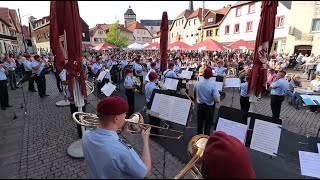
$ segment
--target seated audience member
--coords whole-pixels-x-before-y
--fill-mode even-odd
[[[291,105],[296,108],[297,108],[296,104],[296,100],[298,95],[296,92],[294,95],[293,91],[294,93],[294,88],[301,87],[302,87],[301,78],[299,75],[293,75],[293,76],[290,82],[289,83],[289,88],[287,92],[287,95],[291,97],[291,100],[290,105]]]
[[[313,90],[315,92],[320,92],[320,74],[317,74],[314,80],[311,81],[310,86],[311,90]],[[307,112],[311,112],[312,113],[316,112],[316,111],[318,107],[317,105],[309,105],[309,110],[307,110]]]
[[[210,136],[204,150],[203,159],[201,169],[202,176],[206,179],[254,179],[256,178],[254,170],[252,166],[250,158],[247,150],[244,144],[243,144],[236,138],[225,133],[221,131],[216,131]]]

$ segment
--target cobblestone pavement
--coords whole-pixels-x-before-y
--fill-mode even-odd
[[[24,89],[26,101],[27,114],[23,115],[25,109],[21,109],[21,103],[23,103],[22,89],[18,89],[14,91],[9,90],[10,102],[14,107],[10,108],[5,111],[0,110],[0,178],[70,178],[76,178],[83,179],[87,178],[86,167],[83,159],[73,159],[68,156],[66,151],[70,144],[78,139],[77,134],[76,125],[71,119],[69,107],[56,107],[55,103],[63,98],[55,86],[55,80],[53,75],[47,75],[47,92],[50,96],[44,99],[39,98],[38,94],[27,92],[27,84],[24,85]],[[282,106],[281,117],[283,120],[283,126],[290,131],[307,136],[315,136],[318,127],[320,127],[320,115],[313,113],[306,113],[306,108],[296,110],[285,101]],[[153,173],[151,178],[157,179],[162,178],[163,168],[163,160],[164,150],[159,144],[150,139],[150,145],[153,164]],[[166,152],[166,161],[165,178],[173,178],[184,166],[177,158]],[[256,105],[257,112],[264,115],[271,116],[270,101],[270,97],[263,97]],[[235,108],[240,108],[238,92],[236,92],[232,104],[232,90],[227,90],[227,95],[224,101],[220,105],[230,106],[231,104]],[[124,138],[133,145],[137,152],[141,154],[142,148],[142,143],[139,135],[123,135]],[[95,113],[95,107],[98,101],[94,95],[90,95],[88,99],[87,112]],[[191,174],[187,174],[186,177],[192,178]],[[17,118],[14,119],[15,114]]]

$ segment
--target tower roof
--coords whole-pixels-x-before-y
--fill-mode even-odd
[[[132,9],[131,10],[131,6],[129,6],[129,7],[125,13],[124,15],[136,15]]]
[[[193,5],[193,1],[189,1],[189,5],[188,10],[190,10],[194,11]]]

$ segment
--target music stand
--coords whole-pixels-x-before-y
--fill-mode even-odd
[[[185,126],[184,127],[184,131],[188,120],[189,114],[190,116],[191,102],[185,95],[181,95],[173,93],[169,90],[161,90],[155,89],[152,94],[150,101],[147,106],[148,106],[147,114],[152,116],[158,118],[164,122],[164,124],[168,124],[166,122],[174,123],[177,124]],[[175,97],[175,98],[169,98],[172,100],[176,99],[176,98],[185,99],[189,101],[190,101],[190,105],[189,107],[187,116],[184,122],[180,123],[176,122],[177,121],[172,121],[170,117],[168,118],[163,118],[161,114],[159,112],[153,111],[153,105],[155,106],[154,102],[157,103],[161,103],[161,100],[158,100],[154,101],[156,96],[157,99],[159,96],[159,94]],[[166,157],[166,153],[167,149],[163,145],[164,153],[163,172],[163,177],[165,180],[165,175]],[[170,109],[175,109],[171,107],[166,102],[167,106],[163,106],[167,108],[167,112]],[[168,132],[167,132],[163,135],[167,136]],[[162,138],[166,139],[169,137],[163,137]],[[160,110],[162,109],[157,109],[157,111]],[[165,143],[168,141],[164,141]]]
[[[24,103],[24,107],[23,107],[21,103],[21,108],[24,108],[25,111],[24,113],[26,116],[27,112],[26,101],[24,93],[23,84],[23,83],[28,81],[31,80],[32,76],[32,74],[25,74],[23,78],[17,83],[17,85],[21,85],[22,87],[22,91]]]
[[[117,89],[121,91],[120,86],[120,73],[122,68],[120,63],[117,63],[115,66],[114,64],[110,70],[110,75],[115,78],[117,78],[117,85],[116,83]]]

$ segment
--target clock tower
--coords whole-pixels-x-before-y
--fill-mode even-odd
[[[129,6],[129,7],[125,13],[124,16],[125,23],[125,27],[127,27],[132,23],[136,21],[136,15],[131,8],[131,6]]]

